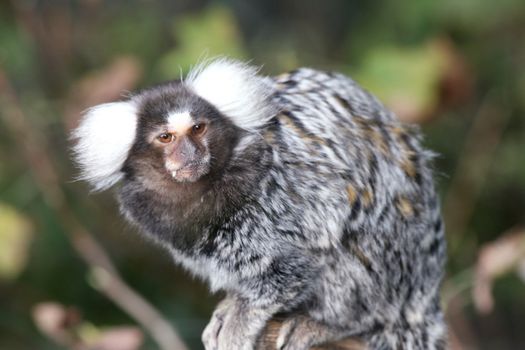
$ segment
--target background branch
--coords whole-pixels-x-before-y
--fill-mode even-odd
[[[460,154],[455,171],[444,201],[443,210],[448,233],[451,238],[449,243],[452,256],[460,244],[462,236],[467,232],[467,228],[475,208],[476,203],[485,184],[488,179],[488,175],[498,147],[501,141],[504,130],[508,123],[511,113],[502,107],[503,103],[500,91],[491,91],[484,99],[478,111],[466,136],[465,142]]]

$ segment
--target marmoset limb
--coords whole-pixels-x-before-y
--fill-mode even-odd
[[[78,139],[74,151],[84,179],[96,190],[107,189],[120,182],[117,191],[121,212],[146,235],[167,249],[176,261],[195,275],[207,281],[212,291],[225,291],[227,296],[217,308],[203,334],[206,350],[252,350],[268,320],[277,314],[289,315],[278,338],[278,349],[304,350],[314,345],[351,336],[363,338],[370,349],[445,349],[446,330],[440,306],[439,293],[445,258],[445,243],[440,210],[431,171],[432,153],[422,148],[418,129],[403,124],[375,98],[344,75],[303,68],[273,78],[260,76],[256,68],[236,61],[220,59],[197,66],[185,80],[171,82],[143,90],[122,101],[96,106],[88,111],[74,135]]]

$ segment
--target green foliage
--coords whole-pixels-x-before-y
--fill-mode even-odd
[[[439,97],[437,87],[443,74],[444,61],[443,54],[434,46],[425,44],[413,47],[379,46],[372,49],[366,53],[358,70],[353,74],[354,78],[386,104],[404,114],[410,116],[416,116],[427,113],[435,108]]]
[[[227,56],[242,59],[247,56],[242,44],[241,37],[235,18],[228,8],[219,5],[215,5],[207,8],[201,13],[189,15],[182,18],[175,19],[172,32],[177,42],[177,46],[164,55],[159,64],[160,75],[165,78],[180,78],[181,74],[186,72],[199,61],[218,56]]]
[[[19,28],[15,27],[13,23],[5,18],[5,15],[0,15],[0,65],[6,69],[9,74],[17,77],[16,81],[17,85],[21,86],[34,88],[35,80],[35,76],[37,72],[37,66],[35,50],[31,45],[31,38],[23,31]]]

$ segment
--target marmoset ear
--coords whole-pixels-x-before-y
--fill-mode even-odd
[[[278,111],[270,98],[273,91],[266,79],[257,74],[259,69],[241,62],[222,58],[210,62],[206,61],[192,69],[184,83],[199,96],[213,105],[223,114],[239,127],[248,130],[252,130],[262,126]]]
[[[113,185],[121,179],[123,175],[121,170],[135,138],[137,123],[137,108],[133,102],[127,101],[103,104],[93,107],[86,112],[78,128],[72,132],[72,136],[77,142],[73,148],[74,158],[81,171],[77,179],[89,181],[95,191],[105,190]]]

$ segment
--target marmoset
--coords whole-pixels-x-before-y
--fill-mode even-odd
[[[277,349],[305,350],[315,345],[348,337],[359,337],[372,349],[445,349],[446,329],[440,305],[439,292],[446,252],[442,220],[431,168],[433,153],[423,149],[419,129],[402,123],[374,97],[343,74],[302,68],[274,77],[262,76],[256,67],[238,61],[222,58],[200,64],[183,79],[169,82],[137,92],[118,102],[104,104],[88,109],[75,133],[74,156],[81,170],[80,178],[89,182],[95,190],[105,190],[118,183],[117,195],[122,214],[146,235],[168,250],[176,261],[192,273],[208,282],[212,291],[224,291],[227,297],[219,304],[202,336],[206,350],[252,350],[269,319],[278,314],[287,315],[277,340]]]

